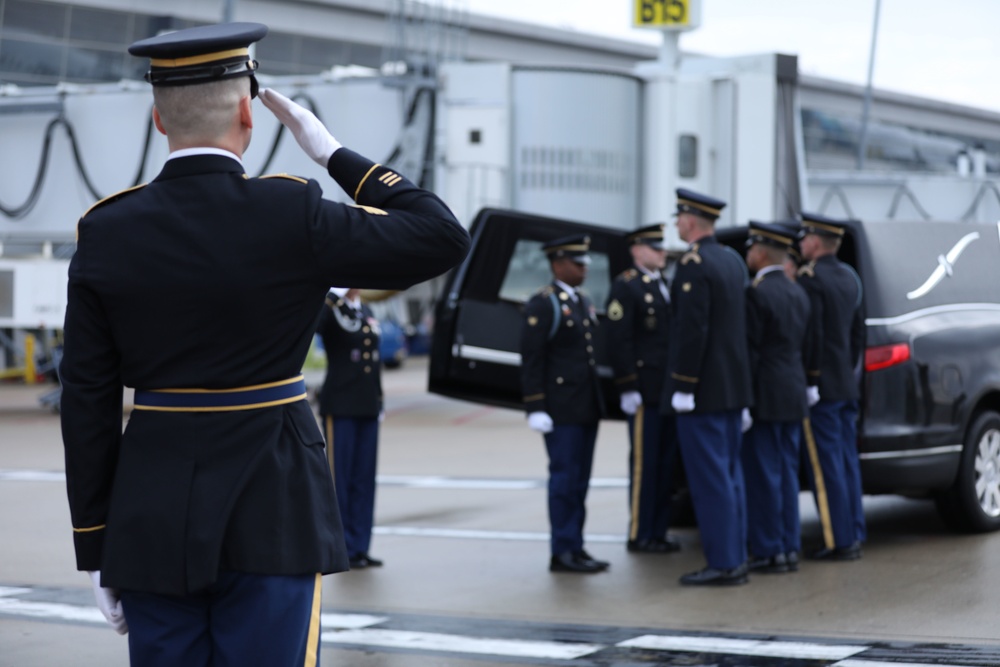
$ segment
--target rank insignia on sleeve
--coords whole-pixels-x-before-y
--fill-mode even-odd
[[[622,305],[616,298],[608,305],[608,316],[609,320],[616,321],[621,320],[624,315],[624,310]]]
[[[535,316],[529,316],[527,319],[527,324],[530,326],[536,326],[538,323],[538,318]]]
[[[692,284],[690,282],[687,282],[683,283],[681,288],[683,292],[688,293],[686,292],[690,292],[692,288]]]

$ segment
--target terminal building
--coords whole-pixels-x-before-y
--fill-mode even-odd
[[[261,81],[312,105],[341,141],[441,194],[465,225],[484,207],[497,207],[629,229],[669,217],[675,187],[690,187],[730,201],[720,225],[791,217],[803,209],[861,219],[988,221],[1000,219],[1000,117],[999,113],[879,90],[873,93],[863,169],[858,168],[864,88],[800,74],[795,55],[759,54],[723,59],[685,52],[672,64],[656,46],[473,14],[446,0],[251,0],[159,2],[152,0],[0,0],[0,193],[0,329],[61,327],[66,262],[73,251],[76,220],[95,200],[154,177],[167,149],[149,124],[150,88],[141,80],[147,64],[125,52],[131,42],[170,30],[228,20],[265,22],[271,31],[256,47]],[[345,198],[259,107],[254,143],[245,160],[249,174],[284,171],[318,179],[332,199]]]

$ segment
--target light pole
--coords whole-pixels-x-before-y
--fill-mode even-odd
[[[866,89],[865,90],[857,159],[857,170],[864,170],[867,148],[867,137],[872,94],[873,74],[877,40],[880,11],[881,0],[875,0],[875,11],[868,69]]]

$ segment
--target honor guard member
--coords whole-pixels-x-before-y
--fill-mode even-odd
[[[379,428],[383,409],[379,350],[380,326],[370,307],[359,299],[360,290],[335,288],[328,295],[320,316],[317,328],[327,355],[327,373],[319,395],[320,411],[326,438],[328,459],[334,479],[338,505],[344,529],[344,536],[351,570],[384,564],[369,554],[374,516]]]
[[[620,393],[620,407],[628,417],[630,440],[629,467],[630,471],[629,496],[630,518],[627,546],[629,552],[664,553],[680,550],[679,542],[668,537],[672,484],[676,459],[676,434],[673,413],[661,413],[659,408],[667,369],[670,314],[670,295],[661,273],[667,264],[663,224],[655,224],[638,229],[627,236],[634,266],[616,277],[611,288],[607,310],[609,344],[616,386]]]
[[[847,223],[820,215],[803,212],[800,246],[803,257],[808,263],[800,269],[798,281],[805,289],[810,299],[812,343],[817,349],[815,361],[808,369],[808,382],[819,394],[811,408],[805,437],[813,437],[822,474],[822,487],[814,480],[818,504],[825,503],[832,529],[832,542],[806,555],[810,558],[824,560],[854,560],[861,557],[861,545],[866,536],[856,435],[859,391],[855,370],[864,348],[864,327],[862,307],[862,287],[858,275],[851,267],[836,258],[845,233]]]
[[[756,275],[747,292],[747,329],[750,367],[754,393],[751,428],[745,433],[741,452],[746,488],[748,528],[749,568],[751,572],[779,573],[798,570],[800,544],[799,489],[799,462],[802,421],[808,414],[804,349],[809,318],[809,300],[803,289],[785,274],[784,263],[795,236],[784,226],[750,221],[746,264]]]
[[[579,235],[554,240],[543,245],[555,280],[533,296],[525,306],[520,345],[522,359],[521,381],[529,427],[543,434],[549,460],[548,509],[551,531],[550,571],[558,572],[595,573],[608,569],[609,563],[594,558],[584,549],[583,534],[585,509],[599,420],[602,415],[602,402],[594,352],[594,329],[597,325],[595,310],[588,297],[578,289],[585,279],[589,262],[589,236]]]
[[[713,226],[726,202],[685,189],[677,189],[677,227],[680,238],[691,245],[677,264],[671,291],[673,313],[670,358],[670,405],[677,413],[676,422],[681,457],[685,469],[707,563],[704,569],[686,574],[679,579],[683,585],[735,585],[747,582],[746,518],[744,489],[739,449],[749,414],[745,409],[753,402],[747,350],[745,291],[749,278],[743,258],[735,251],[717,242]]]
[[[166,135],[171,155],[154,181],[99,201],[79,220],[77,249],[69,267],[61,410],[69,501],[78,569],[90,572],[100,609],[117,632],[128,632],[132,665],[316,665],[321,575],[348,569],[342,528],[321,434],[307,400],[301,370],[329,285],[342,284],[399,290],[441,274],[463,260],[470,238],[439,198],[339,144],[313,114],[273,91],[260,91],[260,98],[304,148],[360,206],[324,201],[318,182],[290,177],[250,178],[240,160],[252,137],[256,63],[249,57],[249,45],[263,38],[268,28],[253,22],[192,28],[143,40],[129,47],[132,54],[151,58],[154,124]],[[122,433],[123,385],[135,388],[133,411]]]

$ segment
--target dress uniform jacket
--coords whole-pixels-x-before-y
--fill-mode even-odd
[[[753,410],[754,419],[762,421],[800,421],[808,415],[806,396],[806,369],[804,359],[810,308],[808,297],[802,288],[788,278],[782,270],[768,272],[756,278],[747,292],[747,322],[751,376],[753,380],[755,402]]]
[[[276,575],[338,572],[347,568],[341,525],[320,432],[307,400],[243,410],[214,412],[135,410],[122,433],[122,385],[148,390],[186,388],[225,389],[277,382],[299,374],[330,284],[401,289],[439,274],[463,260],[470,238],[441,200],[391,171],[341,147],[328,162],[329,173],[361,207],[323,200],[318,182],[295,178],[248,178],[237,159],[205,153],[171,159],[151,183],[95,204],[79,221],[77,251],[70,264],[64,354],[60,371],[63,387],[61,408],[70,508],[79,570],[101,570],[104,586],[179,596],[207,588],[220,570]]]
[[[639,391],[645,404],[656,407],[660,400],[666,376],[668,353],[670,314],[671,307],[661,290],[662,282],[632,268],[619,275],[612,284],[608,309],[609,345],[616,386],[621,392]]]
[[[859,277],[851,267],[841,262],[833,255],[826,255],[800,268],[798,281],[809,295],[811,307],[811,339],[814,349],[813,362],[808,366],[809,384],[817,384],[821,399],[825,401],[845,401],[859,399],[858,383],[854,376],[854,368],[863,350],[864,342],[864,325],[862,309],[862,290]]]
[[[695,413],[730,411],[752,405],[752,389],[749,369],[745,320],[745,292],[748,278],[744,262],[736,252],[718,243],[714,236],[708,236],[695,243],[682,257],[676,269],[671,291],[673,306],[673,333],[671,337],[670,368],[671,391],[665,394],[664,402],[667,406],[673,391],[695,394]]]
[[[602,415],[603,406],[593,347],[593,330],[597,325],[596,313],[589,299],[577,290],[579,301],[575,302],[566,291],[554,284],[548,286],[532,297],[525,306],[525,316],[521,339],[521,378],[526,412],[546,411],[556,424],[595,424]]]
[[[369,307],[363,303],[359,311],[343,300],[331,294],[321,312],[317,329],[321,337],[327,357],[327,372],[320,394],[320,413],[325,416],[340,417],[377,417],[382,409],[382,395],[379,350],[380,331],[378,323]]]

